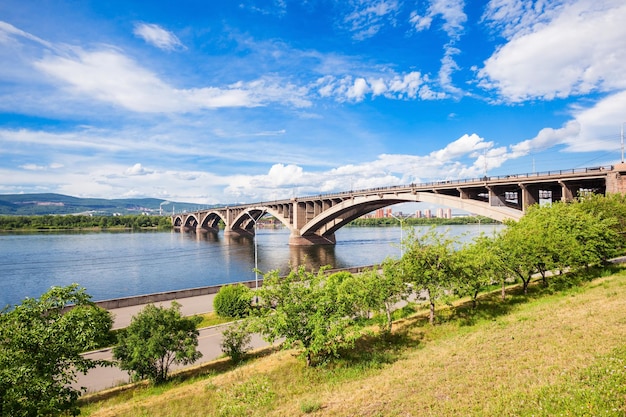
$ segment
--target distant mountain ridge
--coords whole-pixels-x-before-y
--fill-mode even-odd
[[[103,198],[82,198],[52,193],[42,193],[38,194],[0,194],[0,215],[35,215],[58,214],[87,214],[102,215],[125,214],[139,214],[144,213],[158,215],[162,207],[163,214],[170,213],[174,210],[178,212],[185,210],[190,211],[208,207],[192,203],[172,202],[165,204],[168,200],[153,198],[101,199]]]

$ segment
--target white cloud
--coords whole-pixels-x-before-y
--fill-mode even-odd
[[[146,175],[151,174],[154,172],[143,167],[141,163],[136,163],[136,164],[129,168],[124,171],[124,174],[129,176]]]
[[[597,91],[608,92],[626,88],[626,41],[626,4],[621,1],[607,1],[599,3],[594,0],[580,0],[555,9],[550,13],[551,20],[540,25],[526,26],[522,34],[513,37],[511,41],[501,47],[484,63],[484,67],[479,71],[482,86],[497,90],[506,101],[517,102],[535,99],[546,99],[563,98]]]
[[[473,154],[478,151],[492,146],[492,142],[486,142],[475,133],[470,135],[465,134],[457,140],[452,142],[442,149],[431,153],[431,156],[438,161],[445,162],[457,159],[466,155]]]
[[[10,170],[0,167],[0,175],[7,179],[1,189],[5,192],[25,191],[24,184],[32,184],[40,192],[58,192],[77,196],[114,198],[126,194],[134,196],[157,196],[175,201],[196,202],[202,204],[266,201],[315,194],[402,184],[464,178],[476,178],[482,176],[485,169],[492,170],[511,160],[525,156],[536,151],[560,146],[571,151],[584,150],[579,147],[600,126],[605,124],[602,107],[608,106],[612,109],[626,103],[626,93],[606,98],[594,108],[574,110],[576,118],[559,128],[542,130],[533,138],[508,146],[497,146],[476,134],[465,134],[440,149],[423,155],[381,154],[374,160],[356,164],[347,164],[320,171],[305,170],[301,164],[274,163],[265,174],[249,175],[229,175],[210,172],[211,166],[205,171],[187,170],[183,168],[166,169],[157,167],[168,163],[154,158],[148,168],[139,162],[129,165],[107,162],[112,158],[97,155],[67,156],[69,163],[59,162],[52,164],[23,164],[19,176]],[[0,131],[0,139],[5,143],[14,143],[16,135],[22,138],[21,143],[27,145],[36,140],[41,140],[38,132],[24,132]],[[63,141],[65,147],[80,143],[85,134],[76,133],[65,137],[48,134],[39,146]],[[124,139],[113,140],[95,136],[87,141],[95,143],[104,141],[100,150],[120,148],[117,159],[129,149],[123,149]],[[203,149],[194,145],[187,150],[189,156],[197,156]],[[153,148],[137,143],[134,148]],[[52,170],[53,166],[64,166],[64,170]],[[262,149],[267,150],[262,144],[255,144]],[[578,128],[583,123],[589,126]],[[146,137],[152,144],[154,139]],[[11,134],[12,142],[7,142]]]
[[[370,88],[365,79],[361,78],[355,78],[353,86],[349,87],[346,93],[347,98],[358,102],[363,100],[365,96],[370,90]]]
[[[42,171],[47,169],[47,167],[45,166],[30,163],[28,164],[20,165],[20,168],[31,171]]]
[[[370,93],[372,97],[381,96],[391,99],[418,99],[427,100],[440,99],[444,97],[445,93],[433,93],[429,86],[430,80],[419,72],[413,71],[403,75],[395,74],[387,75],[386,78],[379,77],[368,79],[361,77],[354,78],[348,75],[341,78],[330,76],[326,76],[318,79],[314,86],[320,96],[332,98],[340,102],[347,101],[358,102],[363,100]]]
[[[617,93],[610,95],[600,100],[591,107],[587,108],[573,108],[572,112],[575,122],[579,124],[580,128],[579,134],[568,137],[564,142],[567,146],[567,150],[573,152],[585,152],[601,150],[610,151],[614,151],[620,147],[619,136],[622,124],[626,122],[626,91],[622,91]]]
[[[485,9],[485,11],[481,20],[486,22],[491,28],[495,30],[502,36],[508,39],[525,35],[533,32],[537,28],[549,23],[565,4],[572,1],[564,0],[490,0]]]
[[[52,44],[40,38],[28,33],[23,31],[8,23],[0,20],[0,43],[6,43],[12,38],[16,36],[24,38],[37,43],[47,48],[53,49],[54,47]]]
[[[419,32],[423,30],[430,29],[432,22],[438,18],[442,19],[442,28],[452,40],[457,40],[464,29],[464,25],[467,20],[467,17],[463,10],[464,4],[464,0],[430,0],[427,8],[423,14],[416,11],[411,12],[410,22],[414,25],[414,29]]]
[[[78,50],[73,57],[48,56],[36,62],[35,66],[43,72],[70,86],[72,92],[80,98],[90,97],[108,103],[114,104],[133,111],[150,113],[161,112],[181,112],[228,107],[254,107],[264,105],[270,102],[282,102],[299,107],[305,107],[311,104],[306,98],[306,90],[289,83],[281,83],[280,79],[261,79],[249,82],[237,82],[225,88],[208,87],[185,89],[178,89],[161,80],[157,75],[140,66],[131,59],[114,49],[90,52]]]
[[[399,10],[400,4],[397,0],[357,0],[352,2],[353,11],[344,17],[344,23],[348,24],[350,30],[353,34],[354,40],[363,40],[374,36],[381,30],[385,23],[389,22],[390,24],[395,25],[395,18]]]
[[[148,43],[160,49],[172,51],[173,50],[185,48],[179,39],[172,33],[155,24],[137,23],[134,28],[133,33]]]
[[[439,84],[446,91],[455,95],[459,95],[463,92],[455,86],[452,80],[452,74],[460,68],[453,57],[461,52],[455,45],[460,38],[464,30],[464,26],[467,20],[467,16],[464,11],[464,0],[431,0],[425,12],[421,14],[416,11],[411,12],[410,21],[417,33],[431,28],[432,23],[442,19],[441,28],[448,35],[449,40],[444,46],[444,55],[441,61],[441,66],[439,72]]]
[[[577,137],[580,132],[580,124],[576,121],[569,121],[562,127],[557,129],[551,128],[545,128],[539,131],[539,133],[534,138],[520,142],[510,147],[511,151],[510,159],[524,156],[534,151],[539,151],[563,144],[572,138]]]

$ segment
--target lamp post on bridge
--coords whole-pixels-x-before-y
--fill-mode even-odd
[[[250,215],[250,213],[246,211],[246,213],[254,223],[254,235],[253,237],[254,241],[255,263],[255,304],[258,304],[258,293],[256,292],[258,289],[258,261],[257,238],[257,219]]]
[[[392,213],[389,213],[391,216],[400,222],[400,254],[401,254],[400,258],[404,257],[403,256],[403,223],[405,219],[404,217],[400,216],[401,217],[396,216]]]

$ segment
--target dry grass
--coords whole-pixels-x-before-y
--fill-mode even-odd
[[[527,300],[515,295],[505,304],[490,299],[484,300],[478,312],[472,313],[462,309],[450,310],[448,319],[434,327],[428,326],[421,315],[398,322],[392,342],[372,339],[364,341],[344,359],[316,369],[308,369],[287,350],[251,360],[238,368],[213,370],[211,375],[191,381],[175,383],[167,387],[140,389],[83,409],[92,416],[260,416],[452,416],[551,415],[541,411],[547,395],[553,389],[558,397],[572,390],[585,390],[580,381],[587,371],[608,358],[614,350],[626,347],[626,277],[622,273],[552,294],[538,288]],[[616,393],[621,402],[614,415],[626,416],[626,396]],[[572,403],[570,407],[584,407],[592,401],[584,398],[581,403]],[[572,411],[562,415],[596,415]]]

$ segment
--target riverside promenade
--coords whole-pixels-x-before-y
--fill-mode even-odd
[[[75,383],[71,385],[76,388],[85,387],[88,394],[125,384],[130,382],[130,375],[117,367],[112,367],[97,367],[91,370],[85,375],[79,373]],[[197,349],[203,356],[192,365],[182,366],[172,365],[172,371],[198,365],[215,360],[222,356],[221,345],[223,328],[227,324],[205,328],[199,330],[198,345]],[[152,303],[157,306],[170,307],[173,300],[181,304],[181,313],[186,316],[205,313],[213,311],[213,299],[215,294],[204,295]],[[118,329],[128,326],[133,316],[146,306],[144,304],[111,309],[108,310],[114,315],[114,328]],[[86,353],[85,358],[96,360],[112,360],[112,350],[108,348]],[[252,350],[270,345],[258,335],[253,335],[251,342]]]
[[[181,314],[185,316],[208,313],[213,311],[213,300],[216,294],[207,294],[205,295],[187,297],[170,300],[151,303],[157,306],[162,306],[168,308],[171,306],[174,300],[181,305]],[[138,304],[131,306],[107,309],[113,316],[114,322],[113,329],[118,329],[126,327],[130,324],[132,317],[141,311],[147,304]]]
[[[112,313],[114,322],[113,329],[120,329],[128,326],[134,316],[148,304],[169,308],[174,300],[181,305],[181,314],[188,316],[213,312],[213,299],[222,286],[213,286],[161,293],[143,295],[113,300],[96,301],[96,304],[106,309]],[[129,373],[115,367],[97,367],[91,370],[85,375],[79,373],[75,383],[71,385],[76,388],[85,387],[88,393],[100,391],[130,382]],[[229,324],[225,324],[199,329],[198,345],[197,349],[203,356],[192,365],[182,366],[173,366],[171,370],[176,370],[195,366],[215,360],[222,356],[221,345],[223,328]],[[112,350],[108,348],[86,353],[84,357],[95,360],[112,360]],[[251,349],[257,349],[270,345],[257,334],[253,334],[251,341]],[[329,274],[340,270],[355,273],[359,273],[372,266],[363,266],[330,270]],[[240,283],[254,289],[257,283],[253,280]],[[262,286],[262,280],[258,280],[258,285]]]

